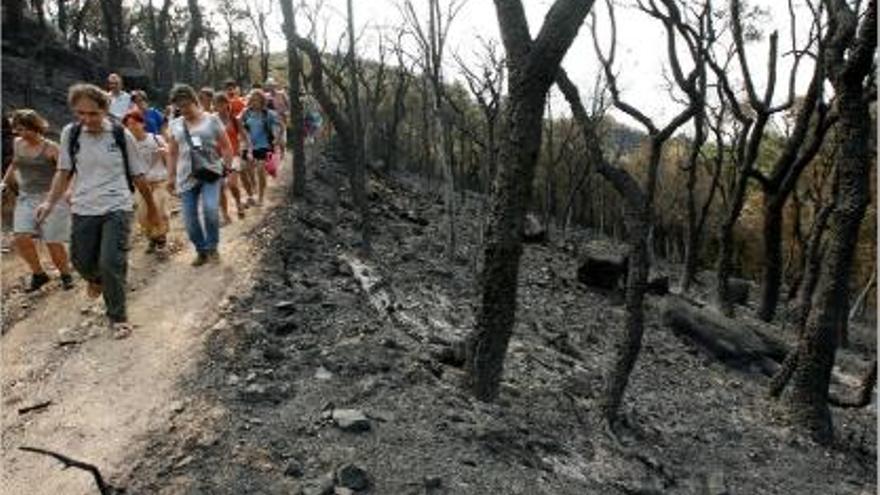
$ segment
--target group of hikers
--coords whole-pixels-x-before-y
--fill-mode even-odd
[[[61,286],[66,290],[74,288],[73,269],[85,280],[89,297],[102,296],[115,338],[124,338],[133,331],[126,312],[126,275],[132,223],[135,219],[148,242],[147,251],[162,259],[168,256],[168,235],[172,196],[179,196],[184,227],[195,250],[192,266],[219,262],[220,227],[232,221],[227,195],[231,195],[238,219],[244,218],[246,209],[264,205],[268,174],[274,174],[282,157],[290,102],[270,78],[264,87],[256,83],[244,98],[235,80],[226,80],[221,91],[178,84],[171,89],[168,106],[164,111],[151,107],[144,91],[125,92],[120,75],[109,74],[106,89],[84,82],[69,87],[68,103],[76,119],[61,130],[58,145],[46,137],[50,124],[36,111],[22,108],[11,113],[10,123],[14,136],[11,159],[0,186],[16,193],[13,220],[14,248],[33,273],[25,292],[38,291],[51,280],[43,268],[35,240],[42,240],[60,276]],[[307,119],[306,126],[314,130],[314,119]]]

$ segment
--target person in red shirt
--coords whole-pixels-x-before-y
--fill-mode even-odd
[[[216,93],[213,99],[213,107],[217,116],[224,125],[233,151],[240,149],[240,140],[245,140],[245,144],[249,138],[248,133],[243,130],[240,120],[236,117],[231,108],[231,105],[225,93]],[[232,196],[236,205],[237,214],[240,219],[245,218],[244,207],[241,200],[241,193],[238,184],[238,179],[240,175],[242,167],[242,161],[240,156],[236,152],[230,171],[225,179],[224,190],[220,193],[225,195],[225,190],[228,189]],[[245,149],[250,149],[246,144]]]
[[[256,178],[254,172],[254,166],[253,161],[248,159],[247,152],[248,147],[240,146],[236,149],[236,153],[240,155],[240,159],[239,175],[241,179],[241,184],[246,195],[243,202],[243,207],[247,207],[255,204],[254,196]],[[229,107],[229,114],[233,119],[238,120],[248,105],[245,98],[241,96],[238,83],[233,79],[227,79],[224,83],[224,88],[225,94]],[[239,144],[245,144],[242,140]],[[243,135],[248,135],[244,131]]]

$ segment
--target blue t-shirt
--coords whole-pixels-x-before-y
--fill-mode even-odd
[[[164,121],[164,117],[161,112],[160,112],[154,108],[148,108],[144,115],[145,129],[149,134],[159,134]]]
[[[254,149],[270,149],[272,148],[267,131],[272,132],[277,122],[277,117],[275,112],[271,110],[267,110],[264,112],[258,112],[248,109],[242,115],[242,123],[249,135]]]

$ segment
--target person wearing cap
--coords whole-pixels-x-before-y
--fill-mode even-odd
[[[146,128],[145,117],[139,109],[132,109],[123,117],[122,122],[135,138],[137,150],[148,167],[145,176],[158,212],[158,223],[151,223],[148,217],[146,201],[143,194],[136,194],[136,219],[143,233],[148,239],[147,253],[155,253],[161,260],[167,256],[167,237],[170,219],[169,212],[169,205],[171,200],[168,185],[169,170],[171,165],[166,142],[160,134],[148,132]]]

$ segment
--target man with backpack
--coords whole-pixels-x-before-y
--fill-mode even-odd
[[[58,165],[48,197],[36,210],[36,222],[44,221],[67,189],[73,175],[76,174],[71,203],[72,218],[71,257],[74,267],[88,283],[87,292],[92,298],[102,294],[115,338],[125,338],[131,333],[132,328],[127,319],[126,302],[127,255],[133,210],[133,192],[135,187],[143,195],[150,224],[160,223],[159,213],[145,177],[146,165],[137,150],[137,145],[131,133],[108,117],[110,98],[106,92],[91,84],[76,84],[69,89],[68,101],[77,118],[77,122],[69,124],[62,130]]]

